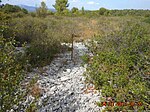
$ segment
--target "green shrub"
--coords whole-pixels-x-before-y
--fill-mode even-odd
[[[20,11],[21,12],[17,12],[10,15],[14,18],[20,18],[25,16],[25,13]]]
[[[143,21],[150,24],[150,17],[148,17]]]
[[[142,110],[148,111],[149,106],[150,96],[148,92],[150,87],[149,78],[148,73],[149,75],[150,49],[150,41],[143,24],[137,23],[139,24],[130,23],[122,29],[122,30],[118,32],[114,32],[110,35],[109,35],[102,37],[96,37],[98,38],[96,43],[92,43],[97,47],[91,47],[94,54],[92,63],[90,62],[86,76],[89,81],[94,83],[98,89],[102,89],[102,95],[106,98],[111,97],[114,103],[115,102],[132,102],[130,101],[137,102],[141,101],[143,105],[138,107],[139,106],[123,106],[119,107],[115,106],[110,108],[108,105],[106,109],[108,111],[116,111],[133,110],[144,111]]]
[[[16,48],[14,47],[15,43],[16,43],[14,39],[5,39],[2,37],[0,37],[0,66],[1,64],[0,71],[0,109],[2,112],[6,112],[8,110],[12,109],[14,105],[19,106],[19,102],[23,100],[24,96],[24,94],[21,90],[20,88],[21,88],[20,84],[23,79],[25,75],[25,69],[27,64],[26,59],[25,59],[23,54],[22,53],[18,53],[16,52]]]
[[[77,15],[79,14],[79,9],[75,7],[74,7],[71,9],[71,13]]]
[[[15,5],[5,4],[5,5],[1,7],[1,11],[2,11],[6,13],[10,13],[23,12],[24,14],[28,14],[28,11],[25,9]]]
[[[33,12],[28,13],[32,16],[30,17],[36,17],[36,14],[37,13]]]
[[[25,17],[21,18],[15,18],[11,23],[11,28],[13,31],[15,35],[15,39],[20,42],[20,45],[25,42],[26,42],[31,45],[27,52],[30,63],[34,66],[40,66],[50,63],[50,61],[54,55],[54,54],[58,53],[61,49],[60,44],[62,42],[69,42],[71,39],[72,30],[76,28],[73,28],[70,20],[60,19],[54,18],[56,17],[48,18],[43,19],[45,18],[29,17]]]
[[[86,54],[82,56],[81,59],[82,59],[84,63],[88,63],[89,61],[89,56]]]
[[[41,5],[37,10],[36,8],[36,13],[38,17],[46,17],[48,13],[48,9],[45,3],[45,1],[44,3],[42,0]]]
[[[12,27],[11,28],[15,34],[15,39],[21,43],[21,44],[25,42],[29,43],[33,40],[39,37],[45,36],[43,34],[44,32],[47,28],[46,22],[42,21],[41,19],[30,17],[25,17],[23,18],[19,18],[13,19],[12,23],[11,21],[11,25]]]
[[[107,15],[109,13],[108,10],[102,7],[102,8],[99,9],[99,14],[102,15]]]
[[[46,37],[42,38],[38,38],[35,40],[31,42],[31,46],[27,49],[27,55],[29,55],[29,62],[34,66],[43,66],[50,63],[54,56],[54,55],[60,51],[60,42],[51,35],[51,37],[47,37],[45,34]]]
[[[0,12],[0,25],[1,23],[0,28],[0,35],[4,35],[2,36],[6,38],[13,37],[13,33],[11,29],[10,28],[10,22],[12,19],[11,15],[9,14],[5,14],[7,13]]]

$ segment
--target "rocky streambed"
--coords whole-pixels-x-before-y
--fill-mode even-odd
[[[89,53],[87,47],[81,42],[79,43],[74,43],[74,57],[72,62],[71,57],[71,52],[68,52],[60,54],[51,62],[51,64],[44,67],[40,69],[38,68],[33,70],[33,72],[29,73],[27,78],[26,81],[27,81],[36,75],[38,76],[38,79],[36,84],[40,89],[40,96],[37,101],[37,111],[40,112],[99,112],[103,109],[96,105],[96,101],[99,101],[100,96],[100,92],[96,90],[95,91],[94,85],[87,83],[85,83],[85,78],[83,74],[86,70],[87,65],[83,65],[80,57],[86,53]],[[28,95],[26,102],[31,103],[36,98],[32,95]],[[26,105],[25,102],[24,105]]]

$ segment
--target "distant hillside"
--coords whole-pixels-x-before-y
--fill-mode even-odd
[[[22,8],[25,8],[26,9],[30,12],[35,12],[37,7],[25,5],[18,5]],[[56,10],[52,8],[49,8],[49,10],[53,11],[51,12],[56,12]]]

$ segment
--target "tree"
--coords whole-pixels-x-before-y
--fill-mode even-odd
[[[47,13],[48,9],[47,11],[47,7],[45,3],[46,2],[41,2],[41,6],[36,10],[38,16],[41,17],[46,17]]]
[[[21,8],[18,6],[7,4],[5,4],[2,8],[2,10],[6,13],[12,13],[21,11]]]
[[[64,14],[64,13],[67,8],[68,6],[69,8],[68,0],[56,0],[55,6],[54,4],[53,6],[57,11],[58,14]]]
[[[70,16],[71,14],[69,10],[70,9],[67,9],[63,11],[63,14],[67,16]]]
[[[84,16],[85,12],[84,7],[82,7],[81,11],[82,9],[82,13]]]
[[[26,14],[28,14],[28,11],[24,8],[22,8],[22,12]]]
[[[6,13],[16,13],[17,12],[21,13],[24,12],[22,13],[27,14],[29,12],[25,9],[15,5],[5,4],[6,5],[3,4],[1,5],[0,6],[1,10]]]
[[[107,9],[102,7],[102,8],[99,9],[99,13],[100,15],[104,15],[109,11]]]
[[[78,8],[74,7],[71,9],[72,14],[78,14]]]

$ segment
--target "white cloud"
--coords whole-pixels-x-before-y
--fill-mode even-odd
[[[87,3],[87,4],[91,4],[92,5],[96,3],[94,1],[90,1],[88,2]]]
[[[79,1],[77,0],[72,0],[69,2],[74,2],[74,3]]]
[[[42,0],[42,2],[46,2],[46,0]]]
[[[93,1],[89,1],[88,3],[87,1],[87,4],[92,5],[99,5],[99,3]]]

